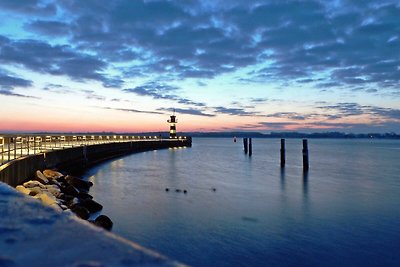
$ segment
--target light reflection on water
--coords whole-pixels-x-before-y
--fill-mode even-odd
[[[102,164],[88,171],[87,175],[94,185],[90,192],[104,207],[103,213],[109,215],[115,223],[113,231],[144,246],[154,249],[170,257],[195,266],[254,266],[277,265],[283,266],[314,265],[334,266],[341,265],[388,266],[399,264],[400,258],[397,254],[400,237],[398,223],[400,219],[400,166],[398,162],[400,154],[400,142],[381,140],[309,140],[310,170],[308,174],[302,172],[301,140],[286,140],[286,166],[283,171],[279,165],[279,140],[253,139],[253,158],[243,155],[241,142],[233,143],[231,139],[194,139],[192,148],[153,151],[135,154]],[[188,194],[176,193],[175,189],[188,190]]]

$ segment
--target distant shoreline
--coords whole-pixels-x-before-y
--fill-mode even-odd
[[[273,132],[269,133],[253,132],[241,132],[178,132],[179,136],[203,137],[208,138],[231,138],[235,137],[240,138],[246,137],[255,138],[285,138],[289,139],[291,138],[296,139],[300,138],[319,139],[381,139],[400,140],[400,134],[391,132],[389,133],[360,133],[358,134],[354,133],[332,132],[311,133],[293,132]],[[169,138],[169,133],[165,132],[145,132],[135,133],[97,132],[85,132],[75,133],[71,132],[67,133],[45,132],[38,132],[36,133],[28,133],[33,135],[56,134],[81,135],[119,135],[138,136],[136,135],[145,136],[160,136],[163,138]],[[29,134],[27,133],[19,132],[18,134]],[[2,134],[12,134],[7,132],[6,132]],[[14,131],[13,134],[17,134]]]
[[[191,132],[189,133],[182,133],[185,135],[189,135],[194,138],[198,137],[213,138],[231,138],[235,137],[240,138],[246,137],[257,138],[270,138],[268,139],[278,138],[297,139],[301,138],[318,139],[381,139],[400,140],[400,134],[390,133],[379,134],[375,133],[361,134],[351,134],[334,132],[320,133],[309,133],[288,132],[284,132],[265,134],[257,132],[209,132],[201,133]]]

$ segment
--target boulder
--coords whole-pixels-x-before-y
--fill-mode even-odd
[[[44,193],[38,194],[33,197],[41,200],[43,204],[47,205],[51,206],[49,205],[57,204],[56,202],[56,198],[50,194],[45,192]]]
[[[90,214],[88,210],[84,207],[80,205],[74,205],[71,209],[72,213],[73,212],[79,217],[85,220],[87,220],[88,219]]]
[[[23,183],[23,186],[27,188],[40,187],[42,189],[46,189],[45,185],[38,181],[30,180],[30,181]]]
[[[71,185],[77,188],[81,191],[83,190],[85,191],[89,191],[90,187],[94,184],[92,183],[84,180],[74,176],[67,175],[65,178],[66,182]]]
[[[63,174],[59,172],[53,170],[47,169],[43,171],[43,175],[47,178],[53,180],[53,179],[57,179],[63,176]]]
[[[25,187],[21,185],[18,185],[16,188],[16,190],[26,195],[29,195],[31,191]]]
[[[62,192],[67,195],[71,195],[75,197],[77,196],[79,192],[75,187],[71,185],[67,185],[67,186],[61,189]]]
[[[46,184],[49,183],[49,180],[45,177],[41,171],[37,170],[35,174],[35,176],[36,180],[42,183],[42,184]]]
[[[102,205],[95,201],[89,198],[88,199],[84,199],[80,201],[80,204],[89,210],[90,213],[94,213],[100,211],[103,207]]]
[[[94,199],[92,198],[94,197],[89,194],[85,192],[79,192],[77,196],[79,199]]]
[[[104,215],[100,215],[95,219],[94,224],[107,230],[111,230],[113,225],[113,223],[111,219],[108,216]]]
[[[30,196],[34,196],[42,194],[46,191],[46,189],[42,189],[39,187],[32,187],[34,188],[30,188],[30,192],[29,194]]]

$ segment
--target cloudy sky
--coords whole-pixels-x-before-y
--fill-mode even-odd
[[[0,131],[111,131],[122,132],[163,131],[168,128],[166,121],[172,110],[176,109],[179,122],[177,131],[221,131],[240,130],[265,132],[293,130],[311,132],[331,131],[354,132],[400,132],[400,5],[398,1],[336,0],[329,1],[239,0],[179,0],[175,1],[131,0],[0,0]]]

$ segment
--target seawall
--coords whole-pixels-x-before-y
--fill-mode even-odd
[[[86,167],[107,159],[119,156],[137,152],[175,147],[191,146],[191,138],[179,140],[149,140],[125,142],[120,142],[82,146],[50,151],[40,154],[23,157],[0,166],[0,181],[14,187],[28,179],[34,175],[35,171],[47,168],[58,168],[65,169]]]

